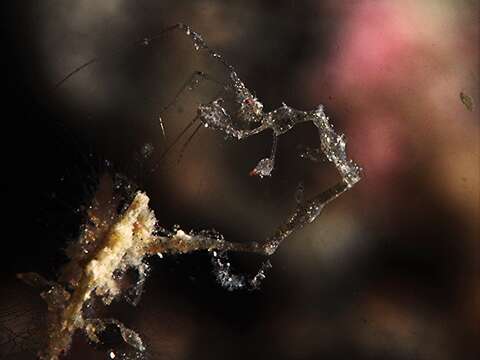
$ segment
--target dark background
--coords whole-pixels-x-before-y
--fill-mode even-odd
[[[146,47],[128,45],[179,21],[188,23],[235,66],[240,76],[270,111],[284,102],[296,108],[311,109],[323,103],[337,130],[347,134],[349,154],[364,168],[364,180],[324,210],[316,222],[288,239],[271,259],[273,267],[259,292],[228,292],[215,283],[207,253],[151,260],[152,270],[143,299],[137,308],[115,303],[110,312],[144,336],[152,359],[230,359],[261,358],[290,359],[473,359],[478,350],[480,312],[479,287],[479,242],[478,1],[159,1],[28,1],[2,5],[2,207],[0,327],[0,358],[34,359],[35,335],[36,319],[45,309],[36,292],[15,280],[15,272],[36,271],[52,279],[64,260],[63,247],[76,236],[99,177],[103,172],[120,173],[148,193],[159,222],[167,228],[179,223],[184,230],[216,229],[233,241],[250,241],[265,238],[294,206],[294,191],[302,181],[308,197],[336,182],[336,174],[327,162],[312,163],[298,157],[302,148],[318,146],[312,124],[305,124],[280,138],[278,160],[272,179],[261,180],[247,176],[259,159],[268,155],[271,138],[267,133],[240,143],[223,140],[221,135],[202,128],[178,163],[178,148],[159,162],[166,145],[157,120],[161,110],[193,70],[203,70],[221,79],[227,75],[217,63],[197,52],[182,34],[173,34]],[[196,103],[210,100],[219,89],[203,85],[188,94],[163,116],[168,144],[194,115]],[[106,358],[105,348],[94,350],[80,336],[74,343],[70,359]],[[263,259],[244,255],[232,257],[237,271],[254,272]],[[54,85],[67,73],[95,55],[103,58],[55,89]],[[461,91],[473,100],[472,112],[460,98]]]

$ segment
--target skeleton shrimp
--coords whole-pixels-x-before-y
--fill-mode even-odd
[[[244,243],[215,242],[216,246],[208,248],[223,251],[241,251],[261,253],[268,256],[273,254],[283,240],[307,224],[313,222],[318,216],[325,205],[335,199],[360,181],[362,169],[352,160],[348,158],[346,151],[346,142],[343,135],[338,135],[330,123],[322,105],[313,110],[305,111],[295,109],[285,104],[270,112],[265,112],[262,104],[245,85],[238,75],[234,67],[219,53],[208,47],[202,36],[187,25],[180,23],[166,28],[157,35],[139,40],[134,45],[148,46],[169,32],[178,31],[187,36],[192,42],[195,50],[207,52],[209,56],[223,65],[228,73],[226,84],[212,78],[209,74],[199,71],[193,72],[163,111],[174,105],[185,91],[191,89],[203,81],[210,81],[222,86],[226,96],[230,96],[238,107],[236,113],[229,113],[224,105],[224,97],[218,97],[211,101],[198,106],[196,115],[166,148],[160,159],[161,160],[195,123],[200,122],[182,148],[182,152],[202,126],[238,140],[242,140],[268,130],[272,131],[273,141],[269,156],[261,159],[249,174],[253,176],[266,177],[271,175],[274,169],[278,138],[299,124],[311,122],[318,130],[320,149],[327,159],[335,166],[341,177],[339,182],[309,199],[301,201],[283,223],[265,240],[260,242]],[[66,75],[56,86],[60,86],[73,75],[91,64],[100,60],[100,58],[93,58]]]

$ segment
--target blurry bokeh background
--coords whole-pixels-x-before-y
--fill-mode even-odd
[[[171,34],[147,46],[128,45],[177,22],[188,23],[235,66],[239,75],[269,110],[286,104],[306,111],[322,103],[337,130],[346,134],[349,155],[364,168],[364,177],[358,185],[329,206],[315,222],[287,240],[272,258],[273,267],[260,291],[229,293],[214,282],[208,253],[151,260],[153,270],[139,308],[116,304],[110,311],[145,337],[153,359],[475,359],[478,349],[480,319],[479,170],[479,2],[474,0],[220,1],[49,0],[11,3],[2,13],[3,119],[2,123],[3,193],[2,279],[0,303],[0,358],[33,359],[32,331],[44,307],[36,292],[15,281],[14,273],[34,270],[52,278],[64,259],[62,250],[76,235],[99,175],[105,171],[121,173],[149,194],[159,222],[167,228],[179,223],[183,229],[216,229],[233,242],[265,239],[295,205],[296,188],[302,183],[307,197],[323,190],[339,179],[328,161],[312,162],[299,157],[304,148],[319,146],[312,124],[304,124],[280,138],[278,160],[272,178],[260,180],[247,174],[270,151],[271,135],[266,133],[241,142],[225,141],[220,134],[201,128],[179,161],[179,146],[162,158],[166,146],[194,116],[197,104],[211,100],[223,89],[204,83],[180,99],[166,114],[159,113],[194,70],[202,70],[221,80],[229,75],[214,61],[195,49],[182,33]],[[105,359],[105,349],[94,350],[79,336],[69,359]],[[238,272],[254,272],[263,258],[245,255],[232,258]],[[65,74],[96,55],[102,60],[77,73],[59,88],[53,87]],[[162,136],[159,115],[164,121],[166,139]]]

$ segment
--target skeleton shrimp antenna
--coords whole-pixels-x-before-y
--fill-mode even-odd
[[[80,71],[94,63],[99,62],[104,58],[102,57],[93,57],[93,58],[79,66],[74,69],[66,75],[58,82],[55,84],[54,89],[56,89],[63,85],[65,82]],[[153,41],[158,39],[167,33],[171,31],[179,28],[181,24],[176,24],[168,27],[164,29],[159,33],[154,36],[150,37],[146,37],[142,39],[136,41],[132,43],[129,47],[141,45],[149,45]],[[110,55],[114,55],[121,50],[117,50]]]
[[[203,49],[207,50],[210,56],[217,60],[227,68],[231,72],[235,70],[233,66],[227,62],[223,56],[209,47],[206,43],[202,36],[198,32],[193,31],[191,27],[182,23],[176,25],[180,29],[184,31],[186,35],[190,37],[193,43],[195,48],[197,51]]]
[[[210,56],[216,59],[226,67],[230,71],[234,71],[233,66],[228,63],[221,54],[209,48],[201,35],[192,30],[189,26],[182,23],[178,23],[165,28],[159,33],[153,36],[143,38],[134,42],[127,47],[137,46],[140,45],[147,46],[151,43],[161,38],[168,33],[175,30],[180,30],[190,37],[196,50],[204,49],[207,50]],[[104,58],[102,57],[93,57],[67,74],[59,81],[54,86],[54,91],[60,87],[73,76],[92,64],[99,62]],[[112,52],[112,56],[121,51],[119,50]]]

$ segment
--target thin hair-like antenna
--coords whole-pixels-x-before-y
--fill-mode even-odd
[[[177,162],[178,163],[180,162],[183,157],[184,153],[185,153],[186,149],[197,133],[203,125],[201,122],[194,130],[192,133],[186,141],[182,146]]]
[[[165,34],[173,30],[182,28],[183,24],[177,23],[179,24],[172,25],[164,29],[159,33],[154,36],[150,37],[146,37],[142,39],[138,40],[126,47],[129,47],[141,45],[147,45],[151,42],[157,40]],[[55,84],[54,89],[55,90],[62,86],[66,81],[79,72],[90,65],[97,62],[101,61],[104,57],[94,57],[74,69],[66,75],[59,81]],[[122,50],[116,50],[110,55],[114,55]]]
[[[160,157],[158,161],[159,164],[166,156],[169,152],[178,142],[183,136],[191,126],[193,126],[195,122],[199,119],[198,115],[193,118],[191,122],[185,126],[181,132],[176,136],[172,143],[169,144]]]
[[[230,71],[234,71],[234,67],[226,61],[222,55],[209,48],[201,36],[201,35],[192,30],[189,26],[182,23],[177,23],[164,29],[159,33],[153,36],[143,38],[132,43],[127,48],[140,45],[148,45],[152,42],[157,40],[162,37],[167,33],[174,30],[180,30],[186,34],[192,41],[196,50],[205,49],[211,57],[215,59],[225,66]],[[101,61],[104,57],[94,57],[77,67],[67,74],[59,81],[54,86],[54,91],[60,87],[69,79],[80,71],[94,63]],[[114,55],[122,50],[116,50],[110,55]]]

